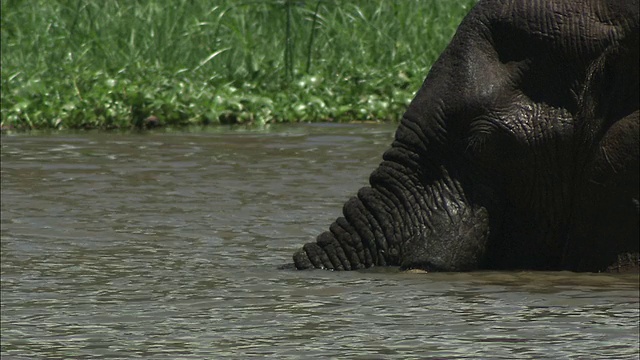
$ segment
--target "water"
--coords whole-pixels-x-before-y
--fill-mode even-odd
[[[307,358],[376,359],[439,358],[536,359],[589,358],[638,359],[639,313],[638,275],[508,272],[453,274],[400,273],[394,268],[349,272],[279,270],[279,266],[290,262],[293,251],[322,231],[339,215],[342,204],[363,184],[391,141],[394,127],[375,125],[299,125],[260,131],[229,131],[130,134],[96,133],[2,136],[1,257],[1,354],[3,359],[64,359],[103,358],[192,359]]]

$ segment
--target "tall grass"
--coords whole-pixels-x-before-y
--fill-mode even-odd
[[[397,120],[422,81],[430,65],[447,44],[457,25],[475,1],[423,0],[232,0],[203,1],[118,0],[106,1],[74,0],[2,0],[1,34],[2,128],[116,128],[141,127],[151,115],[165,125],[224,123],[264,123],[284,121],[302,121]]]

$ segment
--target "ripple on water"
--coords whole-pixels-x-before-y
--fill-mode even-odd
[[[116,134],[95,133],[2,137],[2,262],[1,337],[3,358],[243,358],[455,358],[528,359],[587,358],[638,359],[638,276],[529,272],[484,272],[460,274],[410,274],[387,267],[355,272],[304,271],[278,270],[301,244],[311,240],[337,216],[343,203],[364,183],[392,138],[393,126],[297,126],[269,132]]]

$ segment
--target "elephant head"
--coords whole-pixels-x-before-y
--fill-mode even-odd
[[[384,153],[382,162],[370,177],[370,186],[364,187],[344,205],[343,214],[314,242],[307,244],[293,256],[296,268],[357,269],[381,264],[437,271],[464,271],[476,269],[558,269],[597,271],[614,262],[620,253],[638,253],[638,174],[639,26],[638,1],[570,0],[525,1],[489,0],[479,2],[462,21],[453,39],[434,65],[402,118],[390,148]]]

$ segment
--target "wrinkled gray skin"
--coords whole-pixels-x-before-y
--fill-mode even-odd
[[[405,269],[417,268],[429,271],[465,271],[477,269],[528,269],[598,271],[637,268],[639,228],[639,40],[638,1],[561,0],[555,1],[481,1],[464,19],[451,42],[432,69],[403,117],[390,149],[384,153],[381,165],[370,175],[370,184],[344,205],[343,214],[315,242],[307,244],[294,255],[295,267],[346,270],[396,264]]]

